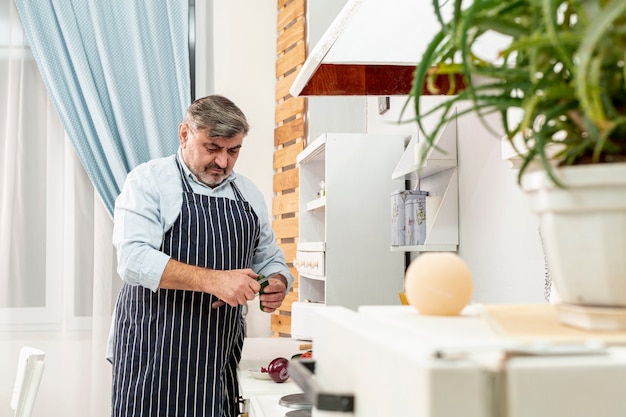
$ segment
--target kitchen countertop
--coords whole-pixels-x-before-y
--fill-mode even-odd
[[[240,364],[239,373],[239,378],[240,392],[241,396],[248,399],[257,395],[280,394],[289,394],[298,392],[302,392],[299,386],[290,378],[286,381],[282,383],[277,383],[270,379],[267,380],[257,379],[248,372],[249,369],[258,368],[261,366],[267,366],[267,363],[262,363],[259,361],[246,361],[242,360]]]
[[[283,395],[265,395],[252,397],[250,401],[250,417],[284,417],[287,412],[295,410],[293,409],[279,405],[279,401]]]
[[[253,377],[248,370],[267,366],[274,358],[283,357],[290,359],[294,354],[301,353],[299,346],[308,342],[287,338],[245,338],[241,360],[239,365],[238,374],[241,396],[248,401],[249,417],[283,417],[290,409],[279,405],[278,401],[285,395],[302,392],[301,388],[290,378],[282,383],[277,383],[271,380],[264,380]]]

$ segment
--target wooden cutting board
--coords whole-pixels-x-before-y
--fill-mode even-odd
[[[516,340],[531,341],[543,341],[575,343],[598,341],[611,345],[626,345],[626,331],[589,331],[568,326],[561,323],[558,318],[556,307],[550,304],[524,305],[506,305],[489,304],[477,306],[481,316],[492,328],[498,335]]]

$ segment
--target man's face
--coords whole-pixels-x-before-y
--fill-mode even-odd
[[[220,137],[209,137],[209,133],[208,129],[193,129],[184,122],[179,127],[179,137],[182,150],[183,159],[193,174],[203,183],[212,188],[220,184],[232,171],[239,154],[244,136],[243,132],[230,138]]]

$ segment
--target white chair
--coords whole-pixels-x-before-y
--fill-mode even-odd
[[[11,403],[11,409],[15,410],[15,417],[30,417],[32,412],[45,365],[45,352],[31,347],[23,347],[20,352],[17,373]]]

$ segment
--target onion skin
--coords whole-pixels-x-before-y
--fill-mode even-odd
[[[268,373],[270,377],[273,381],[277,383],[281,383],[285,382],[289,378],[288,367],[288,360],[283,357],[278,357],[270,362],[268,366]]]

